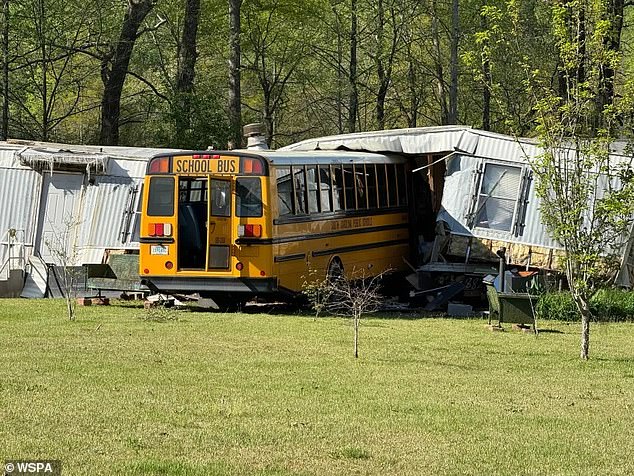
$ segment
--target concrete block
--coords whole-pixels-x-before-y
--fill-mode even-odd
[[[447,313],[449,316],[460,317],[468,317],[473,316],[473,308],[471,305],[449,302],[448,305]]]

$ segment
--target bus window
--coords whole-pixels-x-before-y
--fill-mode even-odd
[[[294,179],[295,195],[295,214],[305,214],[307,210],[306,205],[305,183],[304,170],[303,166],[296,166],[292,167]]]
[[[389,206],[392,207],[397,205],[397,193],[398,195],[396,177],[395,166],[394,164],[386,164],[388,183]]]
[[[151,177],[150,181],[147,214],[150,216],[172,216],[174,213],[174,179],[171,177]]]
[[[333,210],[335,211],[344,210],[343,173],[341,165],[334,165],[333,168],[334,175],[333,194],[334,204]]]
[[[279,216],[293,215],[292,185],[290,173],[290,169],[287,167],[276,169],[277,181],[278,208]]]
[[[405,168],[404,164],[398,164],[396,167],[397,172],[398,188],[399,195],[398,196],[398,205],[407,205],[407,188]]]
[[[259,177],[244,177],[236,179],[236,215],[239,217],[262,217],[262,195],[261,182]]]
[[[383,208],[388,206],[388,201],[387,180],[386,175],[385,164],[377,164],[376,169],[378,184],[379,207]]]
[[[374,164],[366,164],[366,177],[367,187],[368,203],[368,207],[372,209],[377,207],[377,193],[376,170]]]
[[[365,169],[363,164],[359,164],[354,167],[355,169],[355,174],[354,174],[356,185],[356,193],[357,209],[363,209],[367,208],[367,193],[366,182]]]
[[[329,166],[325,166],[321,165],[323,166],[318,166],[319,174],[320,201],[321,207],[321,212],[328,212],[332,211],[331,186],[332,186],[330,173]]]
[[[179,181],[179,202],[207,202],[207,178],[184,178]]]
[[[319,200],[317,178],[317,170],[316,166],[308,166],[307,171],[307,177],[308,203],[308,212],[312,214],[319,213]]]
[[[212,199],[211,204],[211,215],[221,217],[229,217],[231,213],[231,183],[227,180],[219,180],[211,179],[211,195]]]
[[[343,165],[344,177],[345,199],[346,210],[353,210],[356,208],[355,193],[354,165]]]

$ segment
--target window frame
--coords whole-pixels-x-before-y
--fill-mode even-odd
[[[388,203],[387,208],[393,208],[398,207],[398,181],[396,169],[397,164],[393,163],[385,163],[386,177],[386,186],[388,194]],[[392,171],[392,175],[390,175],[390,170]],[[392,185],[394,186],[394,190],[392,190]]]
[[[175,194],[176,187],[175,183],[176,181],[174,176],[151,176],[148,188],[148,195],[147,206],[145,212],[148,217],[173,217],[175,212],[175,205],[176,201]],[[152,203],[153,189],[152,185],[160,181],[167,182],[167,181],[171,182],[171,213],[166,214],[162,213],[154,213],[152,206],[156,207],[162,205],[157,205]]]
[[[321,201],[320,196],[320,183],[319,170],[316,164],[304,165],[305,171],[305,184],[307,199],[307,213],[310,215],[317,215],[322,213]],[[310,176],[309,171],[314,170],[314,181],[311,182],[315,187],[314,194],[316,199],[314,205],[315,211],[311,211],[311,193],[309,177]]]
[[[356,185],[355,168],[355,164],[351,163],[352,164],[342,164],[343,189],[344,195],[344,211],[348,212],[351,211],[355,211],[358,209],[357,204]],[[351,186],[348,185],[346,177],[346,170],[350,174]],[[354,203],[350,204],[348,202],[348,194],[349,192]]]
[[[368,164],[364,164],[364,173],[366,177],[367,205],[368,205],[367,209],[371,211],[380,209],[379,203],[378,188],[378,181],[376,163],[370,163]],[[370,186],[368,178],[369,177],[368,172],[370,168],[372,171],[372,176],[374,183],[372,187]],[[370,193],[373,189],[374,202],[370,204]]]
[[[277,212],[278,218],[284,219],[288,217],[292,217],[295,216],[295,194],[292,175],[292,169],[290,165],[286,166],[282,166],[276,167],[271,170],[275,170],[275,180],[277,200],[277,205],[278,209]],[[278,172],[282,170],[287,170],[290,183],[291,186],[289,191],[290,193],[290,206],[289,213],[281,214],[280,201],[279,177]]]
[[[483,160],[479,174],[476,190],[472,200],[475,202],[473,207],[473,224],[471,229],[485,230],[490,233],[512,235],[521,236],[515,233],[524,181],[525,181],[525,165],[511,165],[505,162],[494,161],[490,160]],[[517,190],[514,199],[481,193],[484,185],[487,168],[489,166],[501,167],[508,169],[515,169],[519,171],[519,178]],[[478,219],[483,207],[480,201],[481,196],[487,197],[486,200],[492,199],[513,202],[512,213],[508,229],[502,229],[480,226],[478,223]]]
[[[275,180],[277,195],[276,202],[278,207],[277,216],[273,218],[274,224],[344,218],[348,216],[360,216],[391,213],[396,213],[407,208],[407,164],[387,161],[357,162],[348,162],[334,161],[330,163],[320,163],[316,161],[310,163],[275,165],[271,168],[271,180]],[[285,193],[292,201],[280,208],[280,176],[288,174],[291,183],[289,189]],[[312,169],[316,175],[313,185],[317,187],[316,200],[311,206],[311,194],[316,195],[309,190],[309,174]],[[304,212],[300,211],[300,199],[306,206]],[[288,205],[293,208],[282,215],[281,210],[286,209]],[[363,197],[358,196],[360,187],[364,187]],[[399,190],[399,184],[404,181],[405,190]],[[303,190],[300,190],[299,180],[303,180]],[[392,190],[393,197],[389,200],[389,190]],[[372,180],[368,180],[368,174],[372,175]],[[386,168],[392,166],[392,173]],[[391,183],[387,180],[391,178]]]
[[[263,216],[264,207],[263,198],[263,188],[262,181],[260,176],[238,176],[235,180],[235,193],[236,197],[235,200],[234,212],[236,217],[241,218],[259,218]],[[240,214],[239,212],[244,205],[242,205],[240,196],[238,193],[238,185],[240,181],[251,181],[258,184],[259,190],[259,214]]]
[[[209,209],[209,213],[210,217],[215,217],[226,218],[231,217],[233,205],[232,200],[231,180],[226,178],[210,178],[208,186],[209,190],[208,195]],[[228,197],[228,205],[224,208],[226,208],[226,214],[221,214],[213,212],[215,207],[213,193],[213,182],[220,182],[224,184],[229,186],[228,189],[229,192]],[[237,205],[237,198],[236,200],[236,207]]]

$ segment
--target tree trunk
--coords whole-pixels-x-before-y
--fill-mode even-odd
[[[452,23],[451,40],[450,63],[450,76],[451,78],[449,96],[449,105],[448,124],[458,124],[458,72],[459,64],[458,51],[460,30],[459,19],[459,0],[453,0],[452,5]]]
[[[624,0],[611,0],[609,4],[609,10],[608,17],[611,26],[604,41],[604,46],[607,51],[607,60],[600,68],[600,80],[597,109],[597,113],[599,117],[597,124],[597,128],[604,124],[601,118],[601,114],[605,107],[613,103],[615,91],[614,90],[615,70],[610,58],[612,54],[618,56],[620,52],[621,37],[623,26],[624,6]]]
[[[377,74],[379,85],[376,100],[376,109],[377,129],[382,131],[385,127],[385,103],[388,87],[388,81],[385,70],[384,62],[384,25],[385,21],[383,0],[377,0],[377,30],[376,37],[377,41],[376,60]]]
[[[351,0],[351,22],[350,45],[349,83],[349,107],[348,128],[349,132],[355,132],[358,113],[358,100],[357,77],[357,37],[358,33],[357,16],[357,0]]]
[[[587,296],[582,296],[575,292],[573,292],[574,300],[579,312],[581,316],[581,348],[580,357],[584,360],[588,360],[589,356],[590,330],[591,312],[589,304],[589,300]]]
[[[337,41],[337,93],[336,91],[337,99],[336,107],[337,113],[337,128],[339,134],[344,134],[344,114],[343,107],[344,99],[343,95],[345,88],[345,75],[344,52],[344,45],[342,29],[339,15],[334,5],[333,4],[332,9],[336,19]]]
[[[572,296],[578,311],[581,317],[581,347],[580,356],[582,360],[588,360],[589,356],[590,322],[592,315],[590,307],[590,296],[589,291],[585,288],[580,290],[576,284],[575,277],[578,276],[579,270],[578,264],[569,258],[569,247],[564,244],[565,253],[568,257],[566,265],[566,276]]]
[[[39,0],[38,6],[39,14],[39,18],[36,22],[36,27],[38,38],[41,57],[42,82],[40,91],[42,108],[41,117],[41,129],[40,140],[48,142],[49,122],[48,82],[48,71],[49,63],[46,48],[47,48],[46,27],[45,23],[46,19],[46,13],[44,4],[44,0]]]
[[[230,22],[229,45],[230,49],[229,56],[229,118],[231,131],[229,143],[229,149],[240,148],[242,143],[241,98],[241,8],[242,0],[229,0],[229,18]]]
[[[183,140],[191,126],[191,107],[195,76],[195,68],[197,57],[197,35],[200,13],[200,0],[186,0],[184,21],[179,54],[179,60],[176,85],[177,104],[176,119],[176,134],[177,140]]]
[[[408,121],[408,126],[412,128],[418,127],[417,126],[418,100],[417,87],[416,83],[417,79],[416,74],[411,56],[409,56],[408,63],[408,81],[410,97],[410,111]]]
[[[356,314],[355,314],[353,319],[354,319],[354,355],[355,358],[358,358],[359,352],[358,354],[359,333],[359,328],[360,318],[361,317]]]
[[[437,97],[440,104],[441,116],[441,124],[445,125],[449,123],[449,114],[447,102],[446,88],[444,79],[443,56],[441,52],[441,44],[440,39],[438,14],[436,0],[431,0],[431,13],[432,17],[431,22],[431,33],[434,52],[434,59],[433,57],[436,79],[436,83]]]
[[[272,107],[271,108],[272,100],[272,88],[267,87],[263,87],[264,101],[263,116],[263,120],[265,127],[265,137],[268,147],[271,148],[274,135],[274,121]]]
[[[2,82],[2,95],[3,99],[2,122],[0,135],[2,140],[8,140],[9,108],[9,23],[10,19],[9,14],[9,0],[3,0],[3,27],[2,50],[3,61]]]
[[[490,129],[490,111],[491,99],[492,77],[490,65],[490,59],[488,56],[483,58],[483,65],[482,63],[484,84],[483,91],[482,130],[489,131]],[[482,31],[487,31],[489,27],[486,15],[481,15],[480,20]],[[488,40],[485,46],[488,46]]]
[[[582,321],[581,344],[581,351],[580,355],[581,359],[585,360],[589,360],[589,350],[590,328],[590,317],[589,313],[582,313]]]
[[[485,83],[483,90],[483,105],[482,122],[482,126],[483,130],[488,131],[491,129],[490,120],[491,91],[491,77],[490,64],[488,59],[486,59],[483,64],[483,71]]]
[[[100,142],[104,145],[118,145],[121,101],[121,97],[124,84],[128,71],[131,57],[141,24],[153,7],[153,0],[128,0],[128,6],[123,21],[119,38],[113,52],[102,60],[101,73],[104,89],[102,101]]]

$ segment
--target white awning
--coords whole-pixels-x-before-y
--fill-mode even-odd
[[[31,167],[37,170],[49,169],[51,172],[55,170],[86,170],[87,175],[105,173],[109,162],[109,157],[105,155],[76,152],[60,149],[46,149],[26,148],[16,152],[16,154],[21,164]]]

